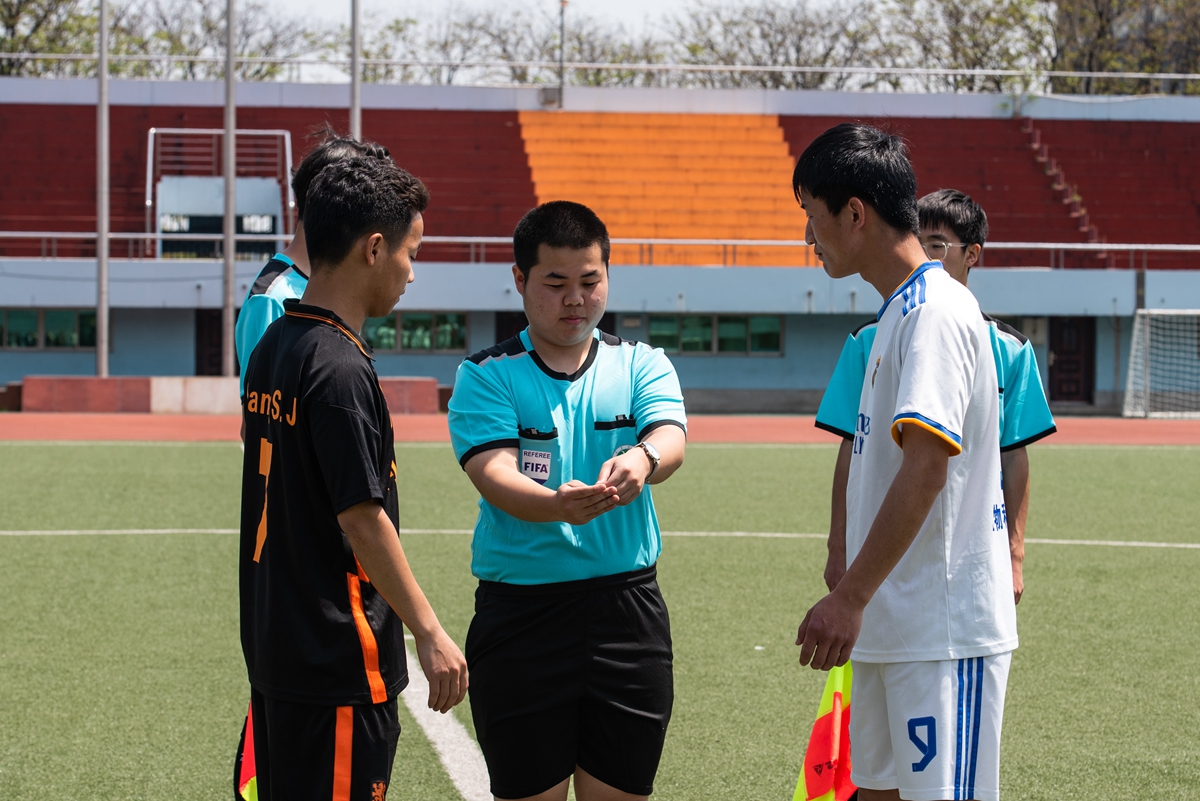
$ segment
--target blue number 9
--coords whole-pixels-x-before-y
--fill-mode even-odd
[[[936,719],[930,715],[926,717],[913,718],[908,721],[908,734],[910,740],[922,755],[922,759],[918,762],[912,763],[912,771],[917,772],[922,772],[936,756],[937,752]],[[924,740],[917,734],[920,727],[924,727],[926,736]]]

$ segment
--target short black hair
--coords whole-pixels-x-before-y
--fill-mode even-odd
[[[832,214],[839,214],[853,196],[871,206],[889,226],[897,230],[919,235],[919,225],[916,201],[917,182],[904,141],[899,137],[862,123],[842,123],[822,133],[803,152],[793,173],[793,189],[798,200],[802,186],[813,198],[822,200]]]
[[[956,189],[941,189],[924,196],[918,202],[919,221],[922,228],[944,227],[952,231],[963,244],[984,246],[988,235],[988,225],[986,215],[982,207],[968,195]]]
[[[610,258],[610,243],[607,227],[589,207],[571,201],[559,200],[544,203],[529,211],[516,226],[513,236],[514,258],[518,268],[527,279],[531,269],[538,263],[538,249],[542,243],[550,247],[584,250],[596,244],[600,246],[603,263],[607,266]]]
[[[322,138],[319,144],[306,154],[300,163],[293,171],[291,183],[296,205],[297,216],[300,221],[304,221],[306,200],[309,187],[314,178],[329,164],[349,158],[360,157],[391,161],[390,153],[387,148],[372,142],[361,142],[352,138],[340,136],[330,126],[326,125],[317,130],[314,135]]]
[[[330,163],[312,181],[307,194],[306,243],[310,264],[314,270],[339,264],[348,254],[357,240],[365,234],[379,232],[384,236],[390,252],[399,246],[408,232],[414,219],[427,208],[430,198],[428,190],[422,182],[392,162],[371,158],[352,158]]]

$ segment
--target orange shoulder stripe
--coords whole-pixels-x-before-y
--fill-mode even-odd
[[[290,311],[284,312],[288,316],[314,320],[330,325],[338,329],[348,337],[358,348],[363,355],[371,358],[362,345],[358,338],[344,326],[334,320],[320,316],[300,312]]]

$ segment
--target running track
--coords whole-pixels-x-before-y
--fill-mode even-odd
[[[154,441],[205,442],[238,441],[240,420],[239,416],[133,414],[0,413],[0,441]],[[1059,432],[1042,442],[1057,445],[1200,445],[1200,420],[1129,419],[1085,417],[1057,419]],[[812,416],[738,416],[696,415],[689,418],[689,441],[696,443],[837,443],[838,438],[814,427]],[[445,415],[405,415],[393,417],[398,442],[449,442]]]

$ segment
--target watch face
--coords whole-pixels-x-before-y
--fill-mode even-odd
[[[640,446],[644,447],[656,463],[661,459],[660,455],[655,446],[647,442],[642,442]]]

